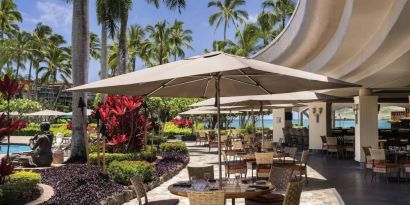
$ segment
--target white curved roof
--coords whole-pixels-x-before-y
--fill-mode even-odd
[[[409,24],[410,16],[410,1],[402,0],[300,0],[293,15],[284,31],[269,45],[253,56],[255,59],[276,64],[313,72],[353,83],[357,83],[369,88],[373,88],[377,91],[396,89],[407,90],[400,92],[403,97],[409,95],[410,91],[410,28]],[[345,96],[358,94],[355,92],[346,90],[337,92]]]

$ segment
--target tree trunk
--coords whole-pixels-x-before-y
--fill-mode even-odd
[[[119,74],[122,74],[127,73],[128,69],[127,68],[127,52],[126,37],[127,27],[128,15],[128,11],[124,12],[121,12],[120,29],[119,49],[118,52],[117,66],[119,71]]]
[[[224,41],[226,41],[226,35],[227,25],[227,21],[225,21],[224,24]]]
[[[107,78],[108,72],[108,58],[107,51],[108,53],[107,40],[107,28],[106,23],[104,20],[102,23],[101,46],[101,57],[100,61],[101,69],[101,79],[103,79]],[[99,101],[104,102],[105,100],[106,94],[101,94],[101,100]]]
[[[20,63],[20,58],[18,55],[17,60],[16,65],[17,63],[16,68],[16,74],[15,78],[18,79],[19,71],[19,69],[20,65],[19,67]]]
[[[28,91],[28,98],[31,99],[32,99],[32,91],[31,82],[32,70],[33,62],[34,61],[30,60],[29,71],[28,80],[29,84]]]
[[[89,16],[88,12],[89,4],[88,0],[73,0],[73,13],[72,36],[72,68],[73,86],[77,86],[86,84],[88,79],[89,53]],[[86,93],[82,92],[72,92],[72,108],[73,112],[72,123],[73,128],[71,150],[71,155],[68,161],[72,162],[76,161],[85,162],[87,158],[86,154],[87,152],[85,143],[86,131],[86,124],[84,119],[86,109],[81,109],[78,105],[80,98],[82,98],[86,104]]]

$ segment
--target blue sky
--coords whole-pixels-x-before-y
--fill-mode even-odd
[[[208,22],[208,17],[216,10],[213,8],[208,8],[207,4],[210,0],[187,0],[187,8],[180,14],[176,11],[171,11],[163,7],[157,9],[153,6],[147,4],[145,0],[134,0],[134,4],[129,16],[129,25],[134,24],[146,25],[155,23],[165,19],[172,23],[176,19],[185,22],[185,28],[193,30],[193,41],[192,43],[193,51],[186,51],[186,56],[202,54],[204,49],[212,47],[212,41],[223,39],[223,32],[222,28],[215,31],[214,27],[211,27]],[[32,31],[37,23],[41,22],[52,27],[54,32],[64,36],[67,42],[71,43],[72,8],[70,4],[66,4],[64,0],[15,0],[19,10],[23,16],[23,21],[19,27],[23,30]],[[256,17],[261,11],[261,4],[262,0],[251,0],[242,8],[248,12],[250,17],[248,21],[255,21]],[[90,0],[90,31],[100,35],[100,28],[97,24],[95,6],[95,0]],[[93,60],[90,62],[89,77],[90,82],[98,80],[99,63]],[[234,28],[230,27],[228,34],[228,38],[233,40],[234,34]]]

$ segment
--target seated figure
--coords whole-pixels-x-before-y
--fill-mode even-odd
[[[40,126],[41,132],[33,137],[30,141],[30,146],[32,146],[33,151],[32,156],[32,160],[38,167],[50,166],[53,160],[52,145],[53,140],[54,136],[53,135],[50,131],[50,124],[48,123],[41,123]]]

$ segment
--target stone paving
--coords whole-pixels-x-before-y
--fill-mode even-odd
[[[335,189],[329,184],[328,184],[326,179],[313,169],[309,167],[308,170],[309,183],[305,187],[302,193],[301,202],[300,204],[305,205],[344,205],[343,201],[340,197],[336,189]],[[218,162],[217,153],[215,148],[209,153],[207,148],[200,146],[196,146],[195,143],[189,142],[187,145],[190,151],[190,161],[188,166],[199,166],[214,165],[215,171],[215,177],[219,177],[218,170]],[[188,198],[175,196],[168,191],[168,186],[179,181],[185,181],[189,179],[187,169],[185,168],[176,176],[154,189],[147,193],[149,201],[168,199],[180,199],[180,205],[189,205]],[[244,199],[236,199],[236,205],[244,205]],[[135,199],[125,204],[129,205],[134,204],[138,204],[136,199]],[[227,200],[227,205],[231,205],[231,200]],[[251,176],[250,170],[248,172],[247,176]]]

